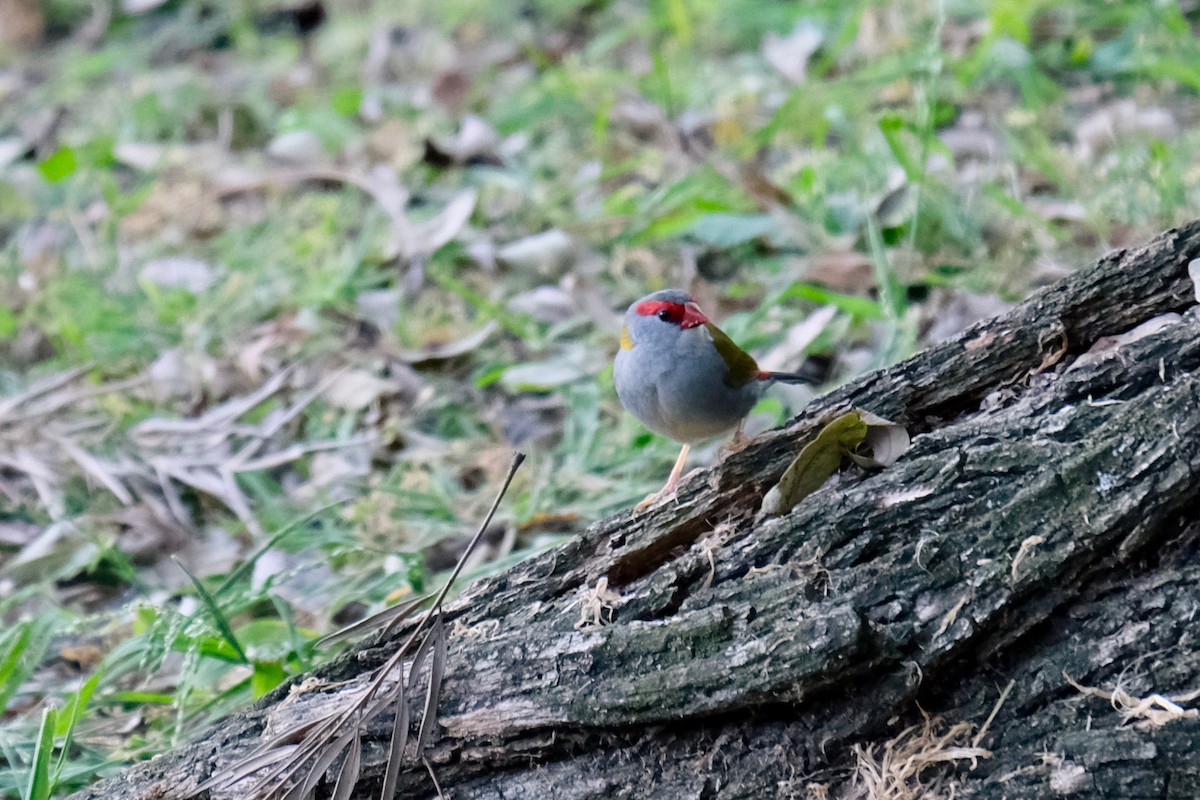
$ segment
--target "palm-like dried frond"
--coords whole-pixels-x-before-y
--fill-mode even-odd
[[[389,754],[383,777],[381,798],[393,798],[408,748],[411,717],[409,699],[429,665],[413,758],[429,768],[424,752],[432,740],[437,706],[447,663],[448,639],[442,608],[443,601],[482,538],[525,455],[517,452],[494,502],[442,588],[402,644],[366,678],[364,690],[347,707],[273,735],[249,755],[220,772],[196,789],[195,794],[211,790],[227,791],[250,779],[254,784],[241,795],[251,800],[303,800],[312,797],[335,763],[342,759],[331,795],[338,800],[349,798],[360,777],[362,762],[362,736],[367,724],[391,709],[393,717]],[[323,643],[338,641],[383,626],[384,636],[429,600],[423,596],[391,608],[324,638]]]

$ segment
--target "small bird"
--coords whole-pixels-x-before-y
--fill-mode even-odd
[[[664,488],[639,503],[638,511],[675,490],[692,444],[736,427],[735,442],[741,438],[741,424],[770,382],[814,383],[808,374],[761,371],[754,358],[739,347],[704,314],[691,296],[680,289],[666,289],[648,295],[631,304],[624,317],[614,369],[614,381],[621,405],[650,429],[684,444]]]

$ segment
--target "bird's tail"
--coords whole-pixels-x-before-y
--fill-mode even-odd
[[[828,378],[829,364],[824,363],[822,359],[814,358],[809,358],[801,367],[799,371],[794,373],[765,371],[759,373],[758,380],[794,384],[819,384]]]

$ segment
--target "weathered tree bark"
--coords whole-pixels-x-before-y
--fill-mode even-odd
[[[855,752],[895,757],[879,769],[897,771],[925,711],[975,731],[914,757],[934,763],[920,775],[959,797],[1200,798],[1200,720],[1190,701],[1133,708],[1127,719],[1113,706],[1200,690],[1200,505],[1200,318],[1186,264],[1200,256],[1200,221],[1102,261],[952,340],[820,398],[801,416],[682,486],[675,504],[600,521],[577,539],[474,586],[448,610],[450,654],[429,760],[448,798],[740,798],[869,796]],[[385,641],[369,643],[174,752],[96,785],[76,797],[178,798],[255,747],[265,726],[277,729],[341,703],[359,675],[385,660],[403,630]],[[851,471],[780,518],[759,517],[758,503],[802,443],[832,415],[853,406],[902,423],[915,435],[911,450],[893,467],[874,473]],[[369,727],[359,797],[376,796],[390,718]],[[610,624],[579,630],[580,607],[605,580],[612,596]],[[1183,314],[1154,332],[1102,352],[1094,344],[1168,312]],[[425,766],[413,762],[401,774],[399,797],[431,797],[435,793]],[[1113,703],[1080,686],[1117,694]]]

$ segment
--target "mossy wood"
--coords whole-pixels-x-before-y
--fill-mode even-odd
[[[922,774],[955,784],[958,797],[1200,797],[1200,721],[1191,702],[1156,703],[1200,689],[1200,320],[1186,266],[1200,255],[1200,221],[1132,250],[1116,252],[1016,307],[890,369],[866,376],[816,401],[803,415],[681,486],[677,502],[600,521],[577,539],[474,586],[448,609],[449,660],[428,760],[448,798],[743,798],[820,796],[822,783],[844,793],[856,764],[854,747],[876,751],[927,713],[985,730],[976,744],[991,756],[934,763]],[[76,798],[179,798],[259,745],[264,727],[277,733],[347,701],[361,675],[380,664],[406,632],[403,626],[384,642],[369,642],[174,751],[77,794]],[[910,451],[888,470],[848,472],[779,518],[756,516],[761,497],[822,422],[854,406],[904,424],[914,436]],[[376,797],[392,720],[385,714],[364,734],[363,779],[353,797]],[[1183,316],[1154,333],[1103,352],[1088,353],[1095,342],[1170,311]],[[400,773],[398,797],[435,797],[427,768],[411,758]],[[1104,697],[1075,687],[1068,679],[1126,699],[1124,716]],[[611,624],[578,627],[599,602]]]

